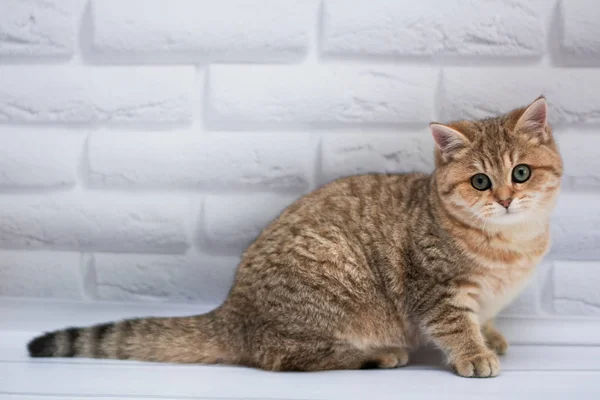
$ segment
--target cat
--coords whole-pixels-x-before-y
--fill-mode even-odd
[[[365,174],[337,179],[302,197],[281,213],[244,252],[228,297],[221,306],[203,315],[171,318],[142,318],[47,333],[28,342],[31,357],[90,357],[165,362],[240,365],[274,371],[313,371],[372,367],[391,368],[407,365],[411,351],[426,343],[432,343],[444,352],[448,363],[458,375],[466,377],[491,377],[500,374],[499,356],[507,350],[507,341],[493,326],[493,317],[523,289],[549,247],[549,221],[560,187],[563,170],[562,160],[547,120],[547,102],[542,95],[529,105],[492,118],[429,124],[435,144],[435,169],[433,173]]]

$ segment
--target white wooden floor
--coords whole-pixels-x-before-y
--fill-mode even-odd
[[[597,323],[587,320],[556,321],[548,320],[507,320],[502,323],[510,341],[520,343],[512,346],[502,360],[502,374],[495,379],[468,379],[456,377],[441,364],[438,354],[430,352],[418,354],[411,366],[395,370],[373,370],[312,373],[272,373],[236,367],[156,364],[107,360],[55,359],[28,359],[25,347],[27,341],[41,331],[72,325],[87,324],[133,316],[193,314],[206,311],[204,307],[165,305],[132,305],[48,303],[6,299],[0,299],[0,399],[28,400],[127,399],[337,399],[533,399],[600,399],[600,347]]]

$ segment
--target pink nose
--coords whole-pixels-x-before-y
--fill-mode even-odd
[[[502,200],[498,200],[498,203],[502,205],[503,207],[508,209],[512,201],[512,198],[507,198],[509,199]]]

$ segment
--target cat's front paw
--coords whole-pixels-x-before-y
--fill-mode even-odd
[[[500,364],[497,355],[490,351],[481,353],[474,356],[466,357],[460,357],[453,363],[453,367],[457,374],[464,377],[475,377],[479,378],[494,377],[498,375],[500,371]]]
[[[496,354],[501,355],[505,354],[508,348],[508,343],[502,334],[495,330],[486,333],[486,342],[489,348],[495,352]]]

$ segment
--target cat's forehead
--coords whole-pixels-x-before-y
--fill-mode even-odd
[[[460,125],[460,129],[472,144],[471,149],[466,155],[464,162],[470,164],[470,166],[482,170],[502,170],[513,167],[515,163],[527,146],[526,142],[512,132],[511,126],[507,126],[506,120],[502,118],[489,118],[476,121],[470,121]]]
[[[478,170],[487,171],[503,171],[514,168],[519,159],[519,153],[515,148],[511,148],[508,146],[497,146],[481,146],[472,150],[470,160],[471,166]]]
[[[499,117],[491,117],[493,118],[480,119],[482,120],[461,121],[453,123],[450,126],[462,133],[465,136],[473,143],[482,144],[489,144],[510,141],[513,136],[509,134],[512,129],[507,122],[505,118]]]

